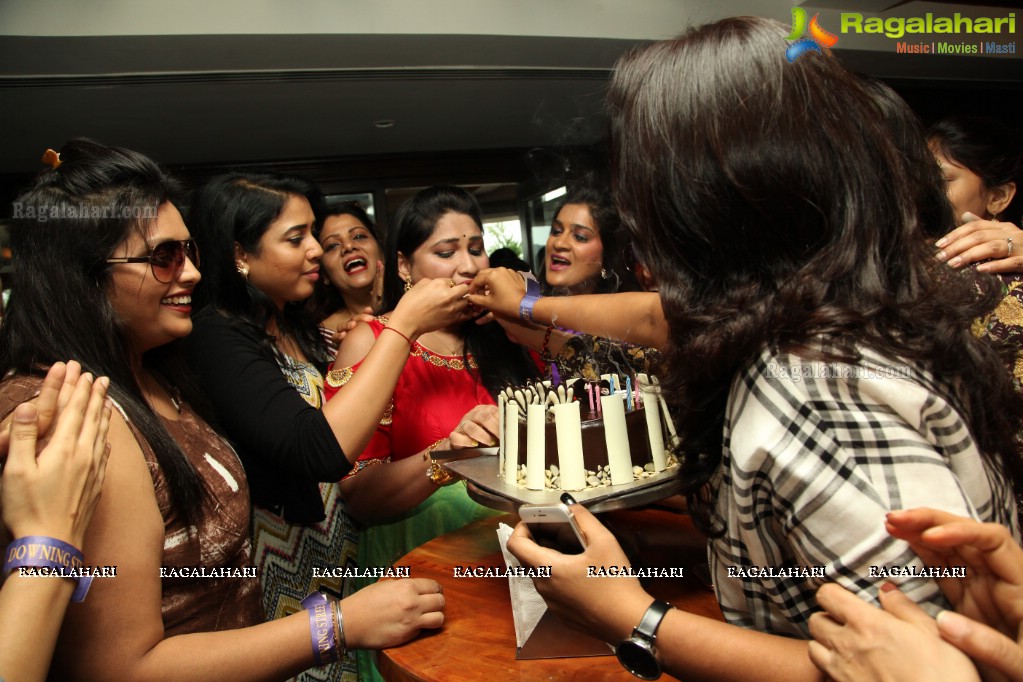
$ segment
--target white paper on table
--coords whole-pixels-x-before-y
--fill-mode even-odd
[[[547,609],[546,603],[536,590],[531,578],[522,576],[509,576],[509,585],[517,647],[522,647],[529,638],[541,618]],[[499,542],[507,567],[520,567],[520,562],[506,549],[506,544],[514,528],[501,522],[497,529]]]

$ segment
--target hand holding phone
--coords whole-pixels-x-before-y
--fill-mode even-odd
[[[526,525],[535,542],[540,545],[567,554],[580,554],[585,550],[586,544],[584,537],[575,520],[569,507],[565,504],[524,504],[519,509],[519,516]]]

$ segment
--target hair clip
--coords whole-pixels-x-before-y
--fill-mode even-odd
[[[60,166],[62,162],[60,158],[60,154],[52,149],[48,148],[44,153],[41,160],[44,163],[51,166],[51,168],[56,169]]]

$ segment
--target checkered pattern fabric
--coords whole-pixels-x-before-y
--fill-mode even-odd
[[[854,365],[818,362],[766,349],[733,383],[726,412],[722,466],[712,484],[716,487],[716,512],[727,529],[725,535],[711,543],[709,554],[719,600],[728,622],[771,633],[808,637],[807,619],[816,609],[815,590],[825,581],[837,582],[874,604],[879,586],[889,578],[870,576],[870,567],[924,566],[907,544],[889,536],[883,526],[887,511],[925,506],[1010,526],[1018,538],[1015,504],[1009,481],[983,461],[962,417],[942,396],[949,394],[926,372],[864,350],[862,360]],[[911,598],[933,614],[947,605],[934,579],[917,577],[891,578]],[[728,577],[728,567],[823,568],[825,577]]]

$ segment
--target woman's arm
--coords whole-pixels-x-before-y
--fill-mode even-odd
[[[448,450],[496,444],[499,425],[496,405],[478,405],[466,414],[447,437],[413,455],[397,461],[388,461],[390,440],[378,430],[364,455],[383,460],[382,463],[366,466],[341,482],[341,491],[349,514],[362,521],[380,521],[395,517],[413,508],[436,491],[437,485],[428,476],[431,463],[431,449]]]
[[[658,293],[627,292],[615,294],[541,297],[535,304],[532,315],[534,322],[545,325],[550,324],[598,336],[626,341],[648,347],[661,348],[666,345],[669,337],[668,329]],[[519,306],[525,294],[525,282],[517,272],[504,268],[483,270],[473,281],[468,299],[473,305],[490,310],[500,317],[519,319]]]
[[[235,326],[239,323],[210,310],[201,311],[188,342],[189,354],[202,379],[204,387],[224,428],[245,450],[268,460],[279,469],[292,471],[305,479],[336,482],[350,470],[351,463],[366,446],[385,408],[410,349],[406,338],[414,341],[420,334],[466,318],[465,284],[451,287],[446,280],[422,280],[403,296],[388,325],[400,333],[389,332],[364,360],[364,373],[319,410],[306,403],[284,377],[274,360],[261,348],[260,338]]]
[[[61,680],[280,680],[312,666],[309,619],[305,612],[251,627],[220,632],[196,633],[165,638],[161,612],[161,581],[159,575],[164,539],[164,523],[157,504],[148,465],[124,420],[115,415],[111,428],[111,457],[102,498],[85,541],[90,548],[86,564],[117,566],[117,578],[96,579],[86,603],[70,610],[65,621],[52,675]],[[439,627],[443,620],[443,597],[433,580],[388,581],[382,590],[362,590],[341,602],[346,637],[350,648],[391,646],[401,643],[425,627]]]
[[[624,566],[630,563],[612,534],[591,514],[580,505],[573,505],[572,511],[587,541],[587,549],[580,555],[566,555],[539,546],[532,541],[524,524],[518,525],[508,543],[508,549],[524,564],[530,566],[551,566],[551,579],[534,579],[534,584],[552,610],[570,624],[614,645],[630,636],[654,598],[644,590],[638,579],[618,577],[589,577],[586,570],[592,566]],[[824,679],[808,659],[807,642],[748,630],[677,610],[672,610],[666,615],[657,632],[657,646],[664,670],[684,680],[757,680],[782,682]]]
[[[57,363],[50,369],[37,405],[26,403],[15,409],[9,435],[2,445],[8,456],[0,489],[4,524],[10,528],[15,538],[38,536],[54,538],[80,549],[101,489],[106,461],[110,408],[104,404],[108,380],[102,377],[94,382],[89,375],[80,377],[46,444],[37,439],[46,435],[39,427],[39,416],[44,411],[51,413],[57,409],[57,397],[66,372],[65,364]],[[57,578],[21,577],[16,569],[4,583],[0,595],[0,678],[29,682],[45,678],[62,620],[74,587],[74,581]]]

